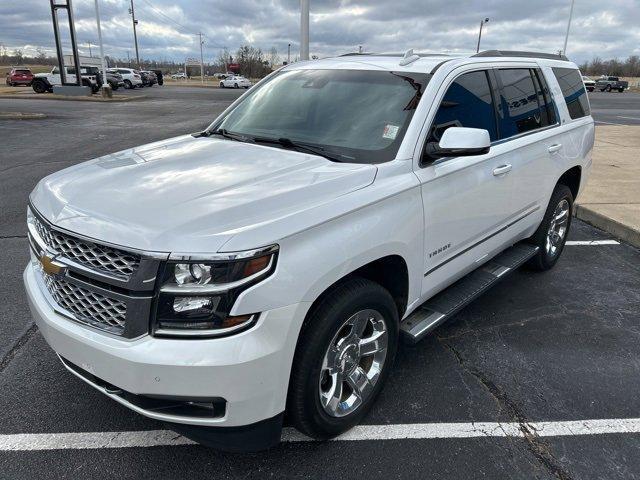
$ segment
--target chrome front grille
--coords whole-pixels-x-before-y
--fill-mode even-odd
[[[49,248],[55,251],[61,256],[88,268],[127,279],[135,273],[140,264],[140,256],[132,253],[80,239],[50,228],[37,218],[35,218],[35,227],[39,235]]]
[[[68,312],[78,321],[109,332],[120,335],[124,332],[126,320],[127,306],[124,302],[89,290],[77,285],[70,283],[63,279],[49,275],[41,271],[46,288],[53,299],[60,307]]]

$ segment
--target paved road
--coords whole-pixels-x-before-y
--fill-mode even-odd
[[[542,275],[521,270],[471,305],[417,346],[401,348],[392,377],[365,423],[375,425],[457,422],[509,422],[526,427],[527,422],[638,418],[640,409],[640,251],[624,244],[568,246],[555,269]],[[14,105],[0,99],[0,109],[47,112],[48,119],[25,122],[0,120],[0,135],[4,142],[0,155],[0,326],[0,435],[31,433],[151,431],[165,426],[134,414],[106,398],[65,371],[30,321],[19,275],[27,258],[24,211],[28,193],[39,178],[53,171],[99,155],[146,142],[201,129],[238,94],[232,91],[167,88],[154,90],[150,99],[134,103],[102,104],[34,100]],[[640,434],[619,433],[599,435],[513,438],[509,437],[376,440],[322,443],[286,443],[269,452],[249,455],[222,454],[197,446],[31,451],[0,451],[0,477],[10,479],[59,478],[261,478],[272,477],[323,478],[415,478],[640,479]],[[576,220],[569,238],[574,241],[611,239],[608,235]]]
[[[617,125],[640,125],[640,93],[627,91],[623,93],[613,92],[595,92],[589,93],[589,97],[593,116],[597,124],[602,125],[612,124]]]

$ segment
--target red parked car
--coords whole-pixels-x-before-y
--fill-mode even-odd
[[[28,68],[14,67],[11,71],[7,73],[6,84],[10,86],[23,85],[30,85],[34,77],[32,73]]]

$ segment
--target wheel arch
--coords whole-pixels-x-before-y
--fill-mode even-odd
[[[571,190],[574,200],[576,199],[580,189],[582,170],[581,166],[577,165],[569,169],[562,174],[556,184],[556,185],[561,184],[567,186]]]
[[[406,310],[409,296],[409,272],[406,260],[400,254],[391,254],[371,261],[347,273],[323,290],[312,303],[308,310],[303,323],[310,317],[317,308],[320,303],[337,288],[347,281],[353,278],[364,278],[379,284],[389,292],[394,300],[398,311],[398,317],[402,318]]]

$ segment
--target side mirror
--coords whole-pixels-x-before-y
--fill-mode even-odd
[[[484,129],[461,127],[451,127],[445,130],[439,143],[432,142],[427,143],[425,151],[426,156],[431,159],[441,157],[475,156],[485,154],[489,152],[491,142],[489,132]]]

